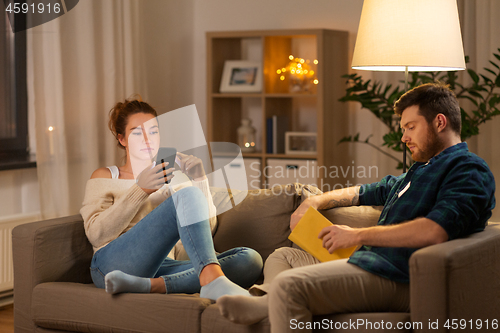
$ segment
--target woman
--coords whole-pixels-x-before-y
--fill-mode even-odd
[[[91,265],[91,274],[94,284],[112,294],[124,292],[155,293],[193,293],[200,292],[200,296],[215,300],[223,295],[249,295],[245,288],[251,286],[260,275],[262,268],[262,259],[256,251],[246,248],[236,248],[217,255],[214,250],[211,231],[216,226],[215,210],[201,159],[178,153],[176,160],[185,174],[192,179],[192,186],[177,189],[164,183],[171,179],[174,168],[166,163],[155,165],[152,161],[158,150],[160,142],[156,111],[148,104],[139,100],[128,100],[123,103],[117,103],[110,113],[109,127],[117,139],[119,147],[126,149],[126,163],[122,166],[96,169],[87,183],[85,196],[81,213],[83,217],[86,234],[94,249]],[[180,261],[167,257],[180,238],[191,261]]]

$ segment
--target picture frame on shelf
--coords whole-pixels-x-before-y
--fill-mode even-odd
[[[262,66],[260,62],[241,60],[227,60],[224,64],[220,88],[220,93],[258,92],[262,92]]]
[[[285,153],[291,155],[317,155],[317,133],[309,132],[285,132]]]

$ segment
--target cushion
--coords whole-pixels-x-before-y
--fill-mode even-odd
[[[328,333],[339,332],[363,332],[368,333],[391,332],[397,333],[408,332],[412,331],[404,327],[404,324],[411,325],[409,313],[385,312],[387,313],[375,312],[373,313],[361,313],[333,314],[321,316],[315,316],[313,319],[318,328],[312,332]],[[248,325],[235,324],[221,316],[217,304],[213,304],[203,312],[201,322],[201,333],[270,333],[270,324],[267,318],[253,325]],[[353,328],[356,323],[360,325],[356,328]],[[398,323],[402,327],[398,329]]]
[[[201,319],[201,332],[204,333],[270,333],[270,324],[267,318],[258,323],[251,325],[247,325],[237,324],[233,323],[222,316],[221,315],[218,308],[216,304],[211,304],[203,313]]]
[[[80,332],[156,332],[161,333],[200,332],[201,312],[213,302],[204,298],[200,298],[198,294],[189,295],[185,294],[137,294],[127,293],[110,296],[102,289],[98,289],[92,284],[86,284],[59,282],[51,282],[37,285],[34,289],[32,303],[32,317],[36,325],[46,328]]]
[[[291,215],[306,198],[323,193],[315,186],[295,183],[287,185],[277,185],[270,189],[242,191],[213,188],[211,190],[215,206],[224,212],[218,215],[218,228],[214,237],[214,244],[216,251],[222,252],[235,247],[244,246],[252,248],[260,253],[264,261],[275,249],[286,246],[292,246],[292,242],[288,238],[290,233],[289,224]],[[355,207],[342,207],[320,212],[333,223],[348,225],[352,227],[364,227],[376,225],[383,207],[361,206]]]
[[[290,216],[298,205],[304,186],[300,184],[274,186],[272,189],[254,190],[246,192],[234,190],[229,192],[225,189],[216,190],[212,189],[214,203],[217,208],[224,207],[224,212],[218,216],[218,227],[214,237],[214,244],[216,251],[222,252],[235,247],[243,246],[252,248],[260,253],[264,261],[278,247],[291,246],[292,242],[288,240]],[[240,202],[231,209],[225,208],[233,202]]]
[[[368,227],[376,225],[382,210],[384,206],[355,206],[351,207],[340,207],[331,209],[324,211],[320,212],[333,223],[338,224],[347,225],[351,227],[356,228]]]

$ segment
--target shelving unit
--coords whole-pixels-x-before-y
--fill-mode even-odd
[[[242,118],[250,118],[257,131],[257,152],[243,154],[244,158],[260,159],[261,181],[260,188],[269,187],[264,170],[269,174],[268,159],[315,160],[317,166],[323,166],[322,172],[316,172],[314,177],[308,179],[324,190],[328,190],[346,182],[345,178],[330,177],[328,170],[335,166],[347,166],[351,164],[348,145],[338,145],[339,140],[348,134],[348,111],[346,105],[337,100],[345,93],[345,80],[340,77],[348,72],[348,33],[344,31],[337,31],[322,29],[309,29],[305,30],[279,30],[216,32],[207,33],[207,52],[208,142],[237,142],[237,129],[240,125]],[[266,152],[266,119],[276,115],[287,115],[290,123],[288,131],[317,133],[317,151],[315,155],[270,154]],[[224,63],[228,60],[243,60],[258,61],[262,63],[263,77],[263,87],[261,93],[219,93]],[[316,72],[319,84],[315,86],[314,92],[290,93],[288,78],[282,81],[276,73],[277,68],[285,67],[291,54],[296,57],[318,61]]]

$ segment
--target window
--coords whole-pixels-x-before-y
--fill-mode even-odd
[[[0,15],[0,86],[0,154],[1,160],[17,157],[26,156],[28,152],[28,145],[27,96],[26,63],[26,29],[13,34],[9,20],[6,14],[2,13]],[[16,25],[25,25],[25,15],[16,15]],[[14,19],[14,14],[9,18]]]

